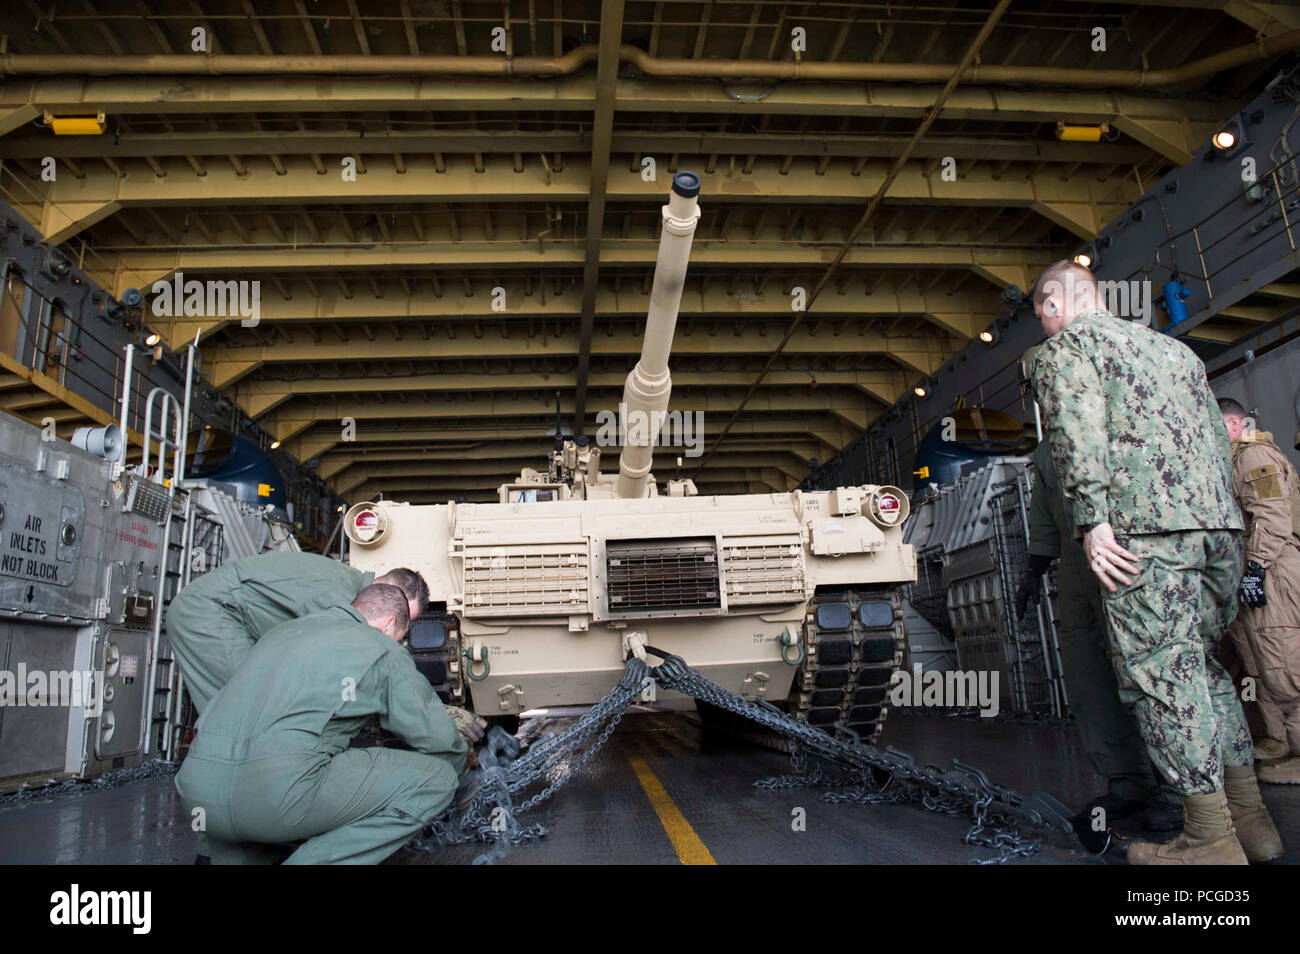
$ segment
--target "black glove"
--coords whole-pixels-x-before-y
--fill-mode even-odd
[[[1264,588],[1266,571],[1255,561],[1248,561],[1239,588],[1239,599],[1245,605],[1252,608],[1260,608],[1267,605],[1267,601]]]
[[[1042,576],[1028,570],[1017,591],[1015,599],[1016,619],[1020,620],[1024,618],[1027,612],[1030,601],[1037,602],[1041,594]]]
[[[1042,576],[1050,566],[1052,558],[1037,554],[1030,554],[1024,578],[1015,596],[1016,619],[1020,620],[1024,618],[1031,602],[1036,603],[1040,597],[1042,586]]]

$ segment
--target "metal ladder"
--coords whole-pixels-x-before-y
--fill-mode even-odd
[[[142,721],[142,753],[147,756],[153,753],[155,734],[164,755],[170,752],[172,733],[168,731],[179,686],[174,656],[159,657],[165,607],[187,579],[188,558],[187,541],[192,538],[193,508],[188,494],[178,490],[184,474],[191,397],[197,349],[197,334],[195,342],[189,345],[183,403],[163,387],[155,387],[146,395],[141,460],[135,472],[136,479],[147,480],[165,489],[167,501],[162,518],[164,547],[160,556],[158,591],[151,631],[147,686],[143,695],[148,714]],[[126,351],[120,428],[126,438],[134,345],[126,345]],[[151,454],[155,440],[157,445],[156,467],[150,472]],[[119,469],[124,469],[128,441],[124,439]],[[180,520],[176,522],[178,493],[182,500]],[[159,667],[167,667],[160,680]],[[154,427],[155,407],[159,426]],[[171,460],[170,476],[168,470],[169,451]]]
[[[213,571],[221,563],[224,546],[224,528],[215,515],[195,502],[193,496],[187,493],[185,516],[181,541],[177,546],[179,565],[176,589],[172,596],[190,583],[195,577]],[[164,732],[159,753],[169,760],[174,760],[184,744],[183,736],[186,725],[182,676],[172,657],[169,665],[165,712],[159,731]],[[201,566],[196,566],[198,553],[203,555]]]

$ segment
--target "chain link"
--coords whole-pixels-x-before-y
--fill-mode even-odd
[[[727,690],[690,668],[682,658],[653,651],[664,659],[653,671],[637,658],[629,659],[621,681],[568,729],[537,741],[521,756],[486,749],[480,757],[481,786],[469,804],[458,813],[451,808],[428,827],[424,836],[408,844],[415,850],[433,852],[437,847],[478,843],[490,846],[473,863],[487,865],[503,858],[509,849],[542,838],[549,832],[540,824],[521,826],[514,816],[534,808],[579,774],[611,736],[630,704],[639,696],[647,679],[753,722],[790,741],[791,774],[757,780],[754,787],[776,790],[818,786],[828,789],[820,798],[829,803],[892,804],[917,802],[930,811],[947,814],[971,813],[972,823],[963,842],[998,852],[994,858],[972,861],[976,864],[1001,863],[1038,852],[1040,843],[1021,836],[1014,818],[1044,824],[1034,812],[1021,809],[1022,797],[989,781],[982,771],[954,760],[951,771],[917,764],[911,755],[893,748],[880,749],[865,743],[848,727],[833,727],[850,739],[847,743],[765,702],[752,702]],[[516,805],[516,798],[540,783],[543,787]]]
[[[972,863],[1001,863],[1038,852],[1040,844],[1022,837],[1011,819],[1022,799],[1013,792],[992,784],[982,772],[955,760],[953,770],[945,772],[931,766],[919,767],[911,756],[894,749],[881,750],[861,742],[856,733],[844,727],[834,727],[849,737],[852,744],[840,741],[819,728],[787,714],[766,703],[751,702],[719,686],[685,664],[679,656],[668,656],[652,675],[662,686],[691,696],[752,721],[791,741],[791,774],[757,781],[756,788],[787,788],[820,785],[847,790],[825,792],[821,799],[828,802],[891,803],[918,801],[929,810],[953,815],[970,809],[973,822],[963,841],[998,851],[997,857]],[[885,773],[890,780],[877,788],[872,779],[872,769]],[[824,770],[833,766],[849,776],[829,774]],[[809,768],[809,754],[823,763]]]
[[[514,815],[533,809],[581,772],[611,736],[630,704],[639,696],[649,674],[645,663],[635,658],[627,662],[624,675],[613,689],[569,728],[535,742],[522,757],[509,759],[504,753],[485,751],[480,757],[481,786],[467,807],[457,813],[454,806],[427,827],[425,836],[407,844],[415,850],[430,852],[441,846],[460,845],[476,842],[491,846],[473,860],[475,864],[490,864],[503,858],[509,849],[544,837],[549,831],[539,823],[521,827]],[[544,787],[515,806],[515,797],[542,782]]]

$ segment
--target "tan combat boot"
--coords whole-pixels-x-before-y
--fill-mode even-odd
[[[1287,757],[1289,753],[1289,747],[1287,743],[1271,738],[1265,738],[1254,745],[1254,756],[1257,761],[1264,762],[1273,761]]]
[[[1225,793],[1221,790],[1203,795],[1184,795],[1180,797],[1184,807],[1185,823],[1184,831],[1168,844],[1137,842],[1130,844],[1127,855],[1128,863],[1136,865],[1246,865],[1248,861],[1236,837]]]
[[[1300,756],[1294,756],[1261,765],[1258,770],[1258,777],[1260,781],[1275,784],[1300,784]]]
[[[1225,792],[1237,838],[1249,862],[1265,862],[1280,859],[1284,854],[1284,848],[1281,838],[1267,809],[1263,804],[1252,766],[1226,766],[1225,771]]]

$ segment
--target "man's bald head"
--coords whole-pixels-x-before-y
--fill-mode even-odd
[[[395,640],[400,641],[409,630],[410,620],[408,601],[405,594],[395,586],[383,584],[371,584],[360,591],[351,604],[366,620],[369,625]]]
[[[1050,265],[1040,276],[1033,290],[1032,299],[1035,310],[1048,337],[1052,337],[1070,324],[1079,314],[1099,307],[1097,284],[1090,270],[1071,260],[1061,260]]]

